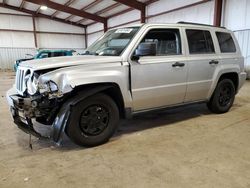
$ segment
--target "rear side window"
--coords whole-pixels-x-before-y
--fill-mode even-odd
[[[216,35],[219,43],[220,49],[222,53],[231,53],[236,52],[236,48],[234,42],[230,33],[218,32],[216,32]]]
[[[209,31],[201,30],[187,29],[186,32],[187,37],[188,41],[189,49],[190,54],[199,54],[210,53],[214,53],[214,47],[211,35]]]

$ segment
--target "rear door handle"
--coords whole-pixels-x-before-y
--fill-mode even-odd
[[[209,62],[210,66],[212,64],[218,64],[220,62],[216,60],[213,60]]]
[[[173,64],[172,63],[172,67],[182,67],[186,65],[183,63],[177,62]]]

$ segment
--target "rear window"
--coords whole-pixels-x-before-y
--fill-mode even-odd
[[[234,42],[230,33],[218,32],[216,32],[216,35],[219,43],[220,49],[222,53],[231,53],[236,52],[236,48]]]
[[[212,39],[210,32],[205,30],[201,30],[187,29],[186,32],[187,37],[188,41],[189,49],[190,54],[199,54],[210,53],[214,53],[214,47]]]

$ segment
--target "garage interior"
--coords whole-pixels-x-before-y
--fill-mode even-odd
[[[144,23],[175,23],[182,21],[213,25],[218,27],[222,26],[233,31],[238,41],[245,60],[245,67],[250,66],[250,0],[244,0],[104,0],[0,0],[0,127],[0,147],[1,151],[0,160],[0,188],[29,187],[149,187],[222,187],[228,188],[250,187],[250,119],[249,115],[250,105],[250,83],[248,79],[238,94],[231,110],[227,113],[218,115],[208,111],[205,104],[198,104],[140,115],[130,120],[122,120],[116,133],[108,143],[94,148],[85,148],[77,146],[67,139],[59,146],[51,141],[31,138],[33,149],[29,148],[29,136],[18,129],[13,122],[6,99],[6,92],[15,82],[14,62],[18,59],[24,58],[29,54],[34,55],[37,50],[45,49],[52,50],[73,50],[80,54],[97,39],[110,29]]]

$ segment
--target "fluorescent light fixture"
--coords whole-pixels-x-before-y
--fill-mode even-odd
[[[42,10],[47,10],[48,7],[45,5],[43,5],[39,8]]]

